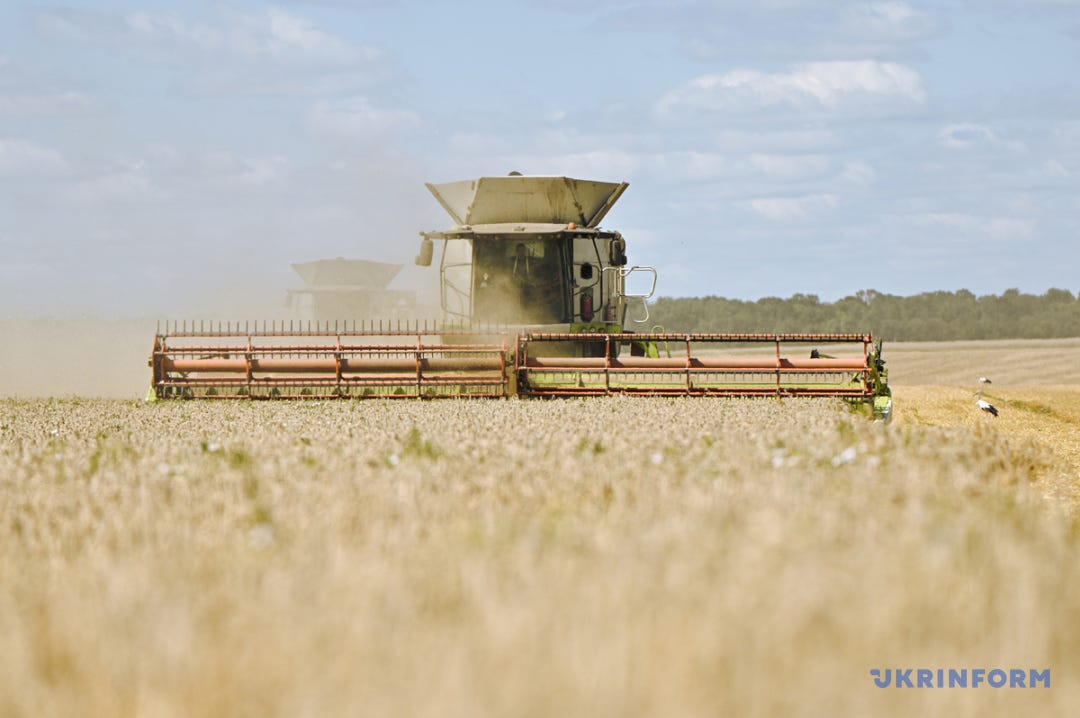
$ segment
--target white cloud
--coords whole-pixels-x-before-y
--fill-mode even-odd
[[[277,9],[269,9],[263,12],[233,13],[223,17],[223,26],[188,23],[173,14],[155,13],[140,13],[128,16],[128,23],[139,35],[153,42],[164,40],[212,53],[226,53],[254,60],[270,59],[286,64],[315,64],[336,65],[377,60],[382,53],[377,49],[349,43],[317,28],[308,19]]]
[[[961,213],[928,213],[914,218],[918,225],[940,227],[966,235],[978,235],[991,239],[1001,240],[1016,239],[1030,239],[1038,228],[1036,220],[998,217],[982,217]]]
[[[532,137],[528,152],[508,152],[515,144],[505,140],[473,134],[455,135],[447,145],[447,151],[476,166],[515,169],[530,174],[567,174],[625,180],[682,184],[723,182],[742,190],[735,193],[746,196],[745,182],[753,182],[758,188],[838,176],[852,183],[867,184],[873,179],[872,170],[867,167],[839,167],[832,156],[821,153],[746,152],[746,148],[734,148],[720,152],[696,149],[679,149],[665,150],[648,136],[609,137],[569,132],[547,131]]]
[[[852,60],[867,57],[886,58],[910,55],[920,43],[943,32],[948,9],[923,2],[847,0],[789,0],[746,2],[742,0],[693,0],[677,3],[646,0],[627,4],[625,8],[614,11],[601,21],[606,28],[672,35],[678,46],[697,61],[713,63],[731,58],[788,59]]]
[[[175,13],[151,12],[133,12],[120,19],[130,37],[149,44],[190,45],[203,51],[214,52],[223,49],[226,45],[226,34],[223,30],[203,25],[190,24]]]
[[[395,0],[292,0],[292,3],[314,5],[323,5],[354,9],[359,10],[392,5]]]
[[[1073,173],[1058,160],[1046,160],[1040,167],[1033,171],[1031,177],[1036,180],[1046,181],[1065,180],[1072,179]]]
[[[1080,121],[1070,120],[1056,122],[1051,135],[1054,144],[1073,150],[1080,150]]]
[[[894,2],[877,2],[856,6],[854,13],[858,16],[865,18],[868,25],[890,27],[902,26],[910,23],[920,15],[908,3],[892,1]]]
[[[0,54],[0,116],[24,116],[70,114],[83,111],[91,105],[91,100],[86,94],[65,88],[18,62]]]
[[[0,116],[26,116],[68,114],[84,111],[93,105],[90,97],[83,93],[72,91],[51,91],[49,92],[21,92],[0,94]]]
[[[883,104],[899,106],[917,106],[926,102],[926,93],[919,74],[910,68],[895,63],[861,60],[804,63],[797,65],[788,73],[768,73],[747,69],[740,69],[725,73],[700,76],[666,94],[658,104],[659,115],[674,118],[684,112],[715,113],[764,109],[785,106],[790,108],[857,113],[861,110],[877,108]]]
[[[603,149],[588,149],[584,147],[567,147],[558,152],[538,152],[531,154],[507,154],[494,161],[500,165],[519,169],[528,174],[572,174],[578,176],[630,181],[645,177],[652,181],[681,184],[689,182],[736,182],[748,179],[782,182],[796,181],[827,174],[832,164],[828,157],[815,155],[741,154],[727,154],[694,150],[650,151],[637,152],[619,148],[616,142]]]
[[[526,174],[548,174],[557,175],[568,174],[579,177],[613,181],[622,181],[632,179],[642,165],[642,156],[616,149],[597,149],[591,150],[572,151],[555,154],[540,152],[528,154],[509,154],[495,160],[503,166],[520,171]]]
[[[769,220],[782,221],[804,219],[836,207],[838,203],[837,197],[833,194],[824,193],[795,197],[764,197],[738,202],[737,206],[748,209]]]
[[[938,134],[939,143],[946,147],[953,149],[966,149],[984,142],[993,142],[996,138],[992,130],[984,125],[969,123],[947,125]]]
[[[823,155],[791,155],[769,154],[751,154],[746,160],[749,167],[756,172],[777,179],[792,179],[823,174],[829,170],[832,163],[830,157]]]
[[[284,157],[273,155],[245,155],[228,150],[219,149],[191,152],[165,143],[148,147],[136,158],[115,161],[113,167],[104,174],[77,184],[69,195],[80,201],[123,201],[144,199],[154,201],[175,197],[195,197],[210,193],[227,193],[236,200],[242,192],[260,193],[267,188],[283,184],[289,178],[291,165]]]
[[[178,12],[136,11],[123,14],[76,10],[69,8],[39,9],[35,14],[36,25],[47,35],[113,45],[125,49],[150,52],[162,59],[175,58],[177,52],[217,55],[231,55],[259,60],[271,59],[284,63],[313,63],[338,64],[374,60],[381,54],[377,49],[350,43],[318,28],[309,19],[275,8],[251,12],[220,12],[215,22],[190,21]]]
[[[15,138],[0,138],[0,175],[50,174],[67,170],[68,164],[64,158],[57,150],[24,140]]]
[[[987,184],[993,183],[997,187],[1010,189],[996,206],[1015,201],[1015,196],[1010,193],[1017,188],[1035,188],[1052,193],[1056,190],[1071,191],[1075,188],[1074,173],[1062,162],[1056,159],[1047,159],[1038,163],[1027,166],[1012,164],[987,173]]]
[[[694,182],[714,180],[731,175],[733,171],[731,159],[722,154],[690,150],[692,151],[682,151],[662,152],[639,156],[634,160],[634,164],[643,168],[644,172],[665,181],[681,183],[688,181]]]
[[[501,136],[471,132],[456,132],[450,138],[446,148],[451,152],[467,155],[479,156],[508,153],[514,145],[513,141]]]
[[[317,28],[308,19],[279,10],[271,9],[263,13],[240,14],[235,18],[236,26],[227,33],[227,50],[255,59],[272,58],[283,62],[314,63],[333,65],[375,61],[381,56],[381,51],[374,48],[349,43]]]
[[[939,23],[934,17],[915,8],[906,2],[887,1],[883,2],[859,3],[844,10],[841,26],[847,36],[854,38],[868,38],[872,41],[880,42],[886,40],[897,42],[922,39],[936,32],[939,28]]]
[[[1010,150],[1023,150],[1023,144],[1019,142],[1003,140],[990,126],[976,123],[959,123],[946,126],[939,132],[938,139],[940,144],[950,149],[964,150],[980,146],[990,146],[1004,148]]]
[[[317,57],[332,61],[350,62],[356,60],[360,51],[347,43],[317,29],[306,19],[278,10],[270,9],[267,14],[268,26],[266,35],[268,40],[263,46],[272,54],[295,53],[310,57]],[[378,54],[373,51],[366,51],[371,53],[367,59]],[[263,49],[256,43],[256,48]]]
[[[836,148],[840,142],[836,133],[826,129],[799,129],[772,131],[749,131],[725,128],[717,131],[712,136],[712,140],[718,148],[736,152],[804,152],[815,151],[819,152]]]
[[[376,140],[387,135],[413,131],[421,125],[419,116],[411,110],[380,107],[367,97],[355,97],[341,100],[326,100],[317,102],[307,113],[307,126],[314,134],[342,137],[363,140]]]
[[[38,32],[49,37],[66,41],[91,41],[95,36],[108,32],[115,32],[115,27],[111,28],[108,16],[98,12],[82,10],[69,7],[56,7],[47,9],[39,9],[31,15],[33,23]]]
[[[69,188],[66,193],[69,198],[78,203],[93,206],[107,204],[137,202],[153,202],[165,199],[170,195],[152,181],[142,162],[134,162],[116,168],[96,177],[78,182]]]
[[[1069,8],[1080,9],[1080,0],[1019,0],[1021,4],[1040,7],[1063,8]]]
[[[276,156],[262,157],[246,157],[233,152],[223,151],[213,151],[201,154],[197,159],[197,169],[195,174],[199,181],[213,187],[221,189],[254,188],[279,183],[286,178],[290,165],[284,158]]]
[[[872,166],[864,162],[858,161],[854,161],[845,164],[841,174],[841,178],[848,183],[860,186],[866,186],[874,183],[876,179],[876,173]]]

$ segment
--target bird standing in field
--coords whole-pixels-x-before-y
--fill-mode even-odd
[[[982,393],[981,389],[976,393],[977,399],[976,405],[978,409],[995,417],[999,415],[998,409],[990,403],[986,401],[982,398]]]
[[[986,377],[979,377],[977,381],[981,384],[990,384],[992,383],[991,379],[990,379]]]

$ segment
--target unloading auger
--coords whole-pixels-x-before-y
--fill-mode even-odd
[[[534,396],[547,397],[622,394],[658,396],[838,397],[884,421],[891,416],[891,397],[880,346],[869,333],[679,333],[656,327],[642,333],[626,327],[649,324],[648,304],[656,285],[655,268],[627,263],[626,242],[620,233],[598,226],[628,184],[515,175],[427,186],[455,222],[451,230],[423,232],[417,265],[431,266],[438,242],[442,321],[384,322],[363,318],[325,322],[168,322],[158,328],[151,358],[153,399],[192,398],[432,398]]]

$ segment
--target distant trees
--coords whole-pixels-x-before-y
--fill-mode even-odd
[[[750,301],[711,296],[695,298],[659,298],[650,307],[651,323],[676,331],[753,332],[835,332],[868,331],[889,341],[927,341],[961,339],[1050,338],[1080,337],[1080,299],[1068,290],[1054,288],[1041,295],[1024,294],[1017,289],[1008,289],[1001,295],[976,296],[968,290],[931,292],[905,297],[863,290],[832,303],[822,303],[817,295],[796,294],[786,299],[771,297]]]

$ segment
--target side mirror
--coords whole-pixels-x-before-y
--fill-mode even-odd
[[[416,265],[426,267],[431,265],[433,257],[434,248],[432,240],[428,237],[424,237],[421,243],[419,252],[414,261]]]
[[[610,265],[614,267],[622,267],[627,264],[626,249],[625,241],[620,238],[612,240],[610,248]]]
[[[582,279],[587,280],[591,280],[593,277],[593,265],[590,263],[583,263],[580,268],[580,275]]]

